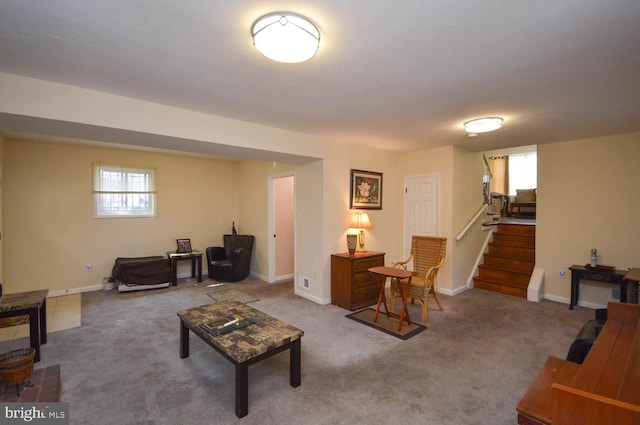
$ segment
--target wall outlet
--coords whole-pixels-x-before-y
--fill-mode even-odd
[[[564,279],[566,275],[565,271],[564,270],[560,270],[559,273],[559,275],[560,279]]]
[[[91,271],[92,269],[92,264],[88,263],[87,265],[86,263],[86,269],[87,271]]]

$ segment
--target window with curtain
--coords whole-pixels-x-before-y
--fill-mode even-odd
[[[154,181],[154,170],[148,169],[137,169],[99,164],[93,164],[93,177],[94,216],[99,218],[120,217],[156,217],[156,195]]]
[[[535,152],[528,153],[510,154],[509,157],[508,171],[509,177],[509,195],[516,195],[516,189],[533,189],[537,188],[537,153]]]

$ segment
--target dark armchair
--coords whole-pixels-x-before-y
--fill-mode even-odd
[[[208,269],[208,276],[218,281],[229,282],[236,282],[244,279],[249,275],[254,236],[250,235],[223,235],[224,247],[208,247],[206,250]]]

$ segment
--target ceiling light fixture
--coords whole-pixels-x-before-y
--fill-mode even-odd
[[[297,63],[307,61],[315,55],[319,47],[320,35],[318,28],[307,18],[288,12],[268,14],[258,19],[252,26],[252,33],[255,47],[266,57],[275,61],[286,63]]]
[[[503,119],[499,117],[487,117],[471,120],[464,123],[465,130],[469,133],[481,133],[493,131],[502,127]]]

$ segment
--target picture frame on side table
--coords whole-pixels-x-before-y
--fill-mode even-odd
[[[382,210],[382,185],[383,174],[378,172],[351,169],[350,190],[350,209],[361,209]]]
[[[177,239],[177,253],[187,253],[192,252],[191,244],[190,239]]]

